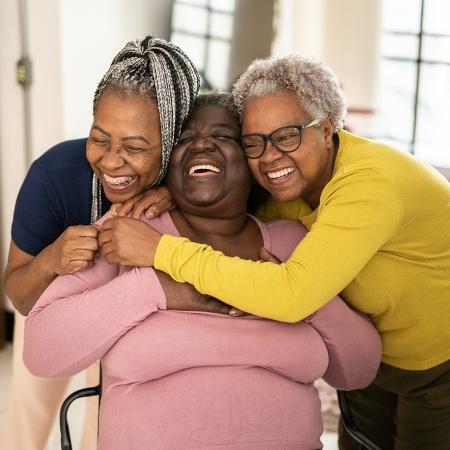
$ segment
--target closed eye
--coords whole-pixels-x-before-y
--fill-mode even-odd
[[[146,151],[146,149],[141,147],[132,146],[126,145],[128,146],[124,146],[125,150],[130,153],[138,153]]]
[[[90,139],[91,142],[97,145],[105,145],[109,142],[106,139],[100,138],[93,136],[91,136]]]
[[[210,137],[223,141],[227,141],[231,140],[235,141],[236,139],[236,137],[234,136],[223,134],[214,134]]]

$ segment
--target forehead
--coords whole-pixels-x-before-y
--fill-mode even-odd
[[[308,120],[308,116],[303,108],[297,95],[294,91],[289,90],[285,90],[278,93],[259,97],[251,97],[246,101],[243,111],[243,121],[242,126],[243,130],[243,134],[254,133],[269,133],[275,129],[289,125],[297,125]]]
[[[120,114],[134,110],[140,113],[144,112],[152,114],[159,114],[157,102],[155,98],[144,95],[135,95],[131,93],[112,91],[106,91],[99,99],[95,111],[94,116],[105,115],[113,113]]]
[[[155,99],[147,96],[141,96],[129,94],[109,93],[102,94],[99,100],[94,115],[94,123],[111,132],[115,131],[126,134],[139,132],[139,134],[154,133],[159,129],[159,113],[157,103]]]
[[[238,121],[225,107],[216,105],[199,105],[194,110],[186,125],[186,128],[199,127],[207,127],[222,126],[240,130],[240,127]]]

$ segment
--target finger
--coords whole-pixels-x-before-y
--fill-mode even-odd
[[[91,225],[87,225],[85,226],[81,225],[79,226],[72,226],[66,229],[66,231],[62,234],[64,234],[68,237],[72,238],[81,237],[94,237],[96,238],[98,234],[98,230],[95,226]]]
[[[225,315],[229,314],[230,308],[230,306],[212,298],[208,298],[210,299],[201,305],[203,309],[200,310],[207,312],[225,314]]]
[[[98,250],[99,246],[98,239],[97,237],[81,237],[71,243],[72,250],[70,251],[85,250],[89,250],[94,251]]]
[[[93,261],[75,260],[73,261],[72,261],[69,267],[69,270],[65,273],[74,273],[83,270],[85,270],[93,266]]]
[[[71,256],[70,262],[79,260],[82,261],[93,261],[95,258],[96,252],[91,250],[88,250],[78,249],[71,253],[70,258]]]
[[[107,214],[108,214],[109,217],[113,217],[116,216],[123,205],[123,203],[115,203],[113,204],[112,204]]]
[[[120,264],[120,262],[117,256],[114,251],[112,251],[104,256],[106,260],[109,264]]]
[[[123,204],[118,212],[118,216],[122,217],[126,216],[132,212],[135,206],[140,200],[142,198],[142,194],[140,194],[128,200],[124,203]]]
[[[229,315],[235,317],[240,317],[245,315],[248,313],[245,313],[245,312],[235,308],[231,308],[229,311]]]
[[[99,234],[98,239],[98,244],[101,249],[106,243],[113,241],[112,240],[112,232],[109,228],[109,230],[104,230]]]
[[[156,217],[158,217],[163,213],[172,210],[176,206],[174,200],[170,197],[165,197],[160,201],[150,206],[146,209],[145,216],[149,219]]]
[[[102,225],[102,231],[108,230],[112,228],[117,220],[117,217],[111,217],[104,221]]]
[[[260,253],[260,257],[262,261],[267,262],[280,263],[281,261],[267,250],[266,248],[262,247],[261,246],[259,253]]]
[[[106,257],[110,254],[114,252],[114,248],[111,242],[108,242],[103,245],[101,245],[99,252],[102,256]]]
[[[135,204],[133,209],[131,217],[135,219],[139,219],[147,208],[149,207],[148,201],[145,200],[147,199],[144,199],[139,202]]]

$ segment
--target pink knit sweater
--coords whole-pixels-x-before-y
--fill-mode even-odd
[[[327,305],[304,321],[296,324],[286,324],[249,316],[237,318],[216,314],[165,311],[165,296],[154,272],[149,268],[134,268],[112,265],[100,257],[91,269],[57,278],[43,294],[27,318],[25,332],[24,360],[31,373],[46,377],[61,377],[75,374],[101,358],[103,369],[103,391],[100,415],[99,450],[150,449],[284,449],[309,450],[321,448],[322,425],[319,398],[312,382],[321,377],[338,389],[364,388],[375,376],[381,358],[381,344],[377,332],[367,320],[351,310],[338,298],[331,300]],[[298,223],[279,221],[269,224],[259,224],[266,248],[282,260],[286,260],[305,232]],[[168,213],[148,223],[163,233],[178,234]]]

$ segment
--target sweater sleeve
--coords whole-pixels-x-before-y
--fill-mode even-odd
[[[153,269],[147,268],[134,268],[118,276],[118,266],[109,264],[104,258],[99,257],[91,269],[62,276],[55,279],[42,295],[26,319],[23,356],[26,367],[35,375],[46,377],[62,377],[72,375],[84,369],[100,358],[129,330],[137,325],[158,309],[165,309],[165,295]]]
[[[257,262],[226,256],[205,245],[193,243],[184,238],[163,235],[158,245],[155,256],[155,268],[164,271],[177,281],[192,283],[199,292],[213,296],[237,308],[255,315],[286,322],[298,322],[317,310],[344,289],[356,276],[378,250],[391,238],[398,226],[402,213],[397,194],[389,181],[377,173],[358,173],[342,177],[328,184],[323,193],[316,221],[307,235],[296,248],[287,262],[280,264]]]
[[[352,310],[338,297],[328,303],[307,319],[304,320],[315,328],[322,338],[328,350],[329,362],[327,370],[323,377],[326,382],[335,388],[344,390],[355,389],[361,389],[368,386],[375,378],[381,359],[382,348],[380,336],[368,318],[363,315]]]

